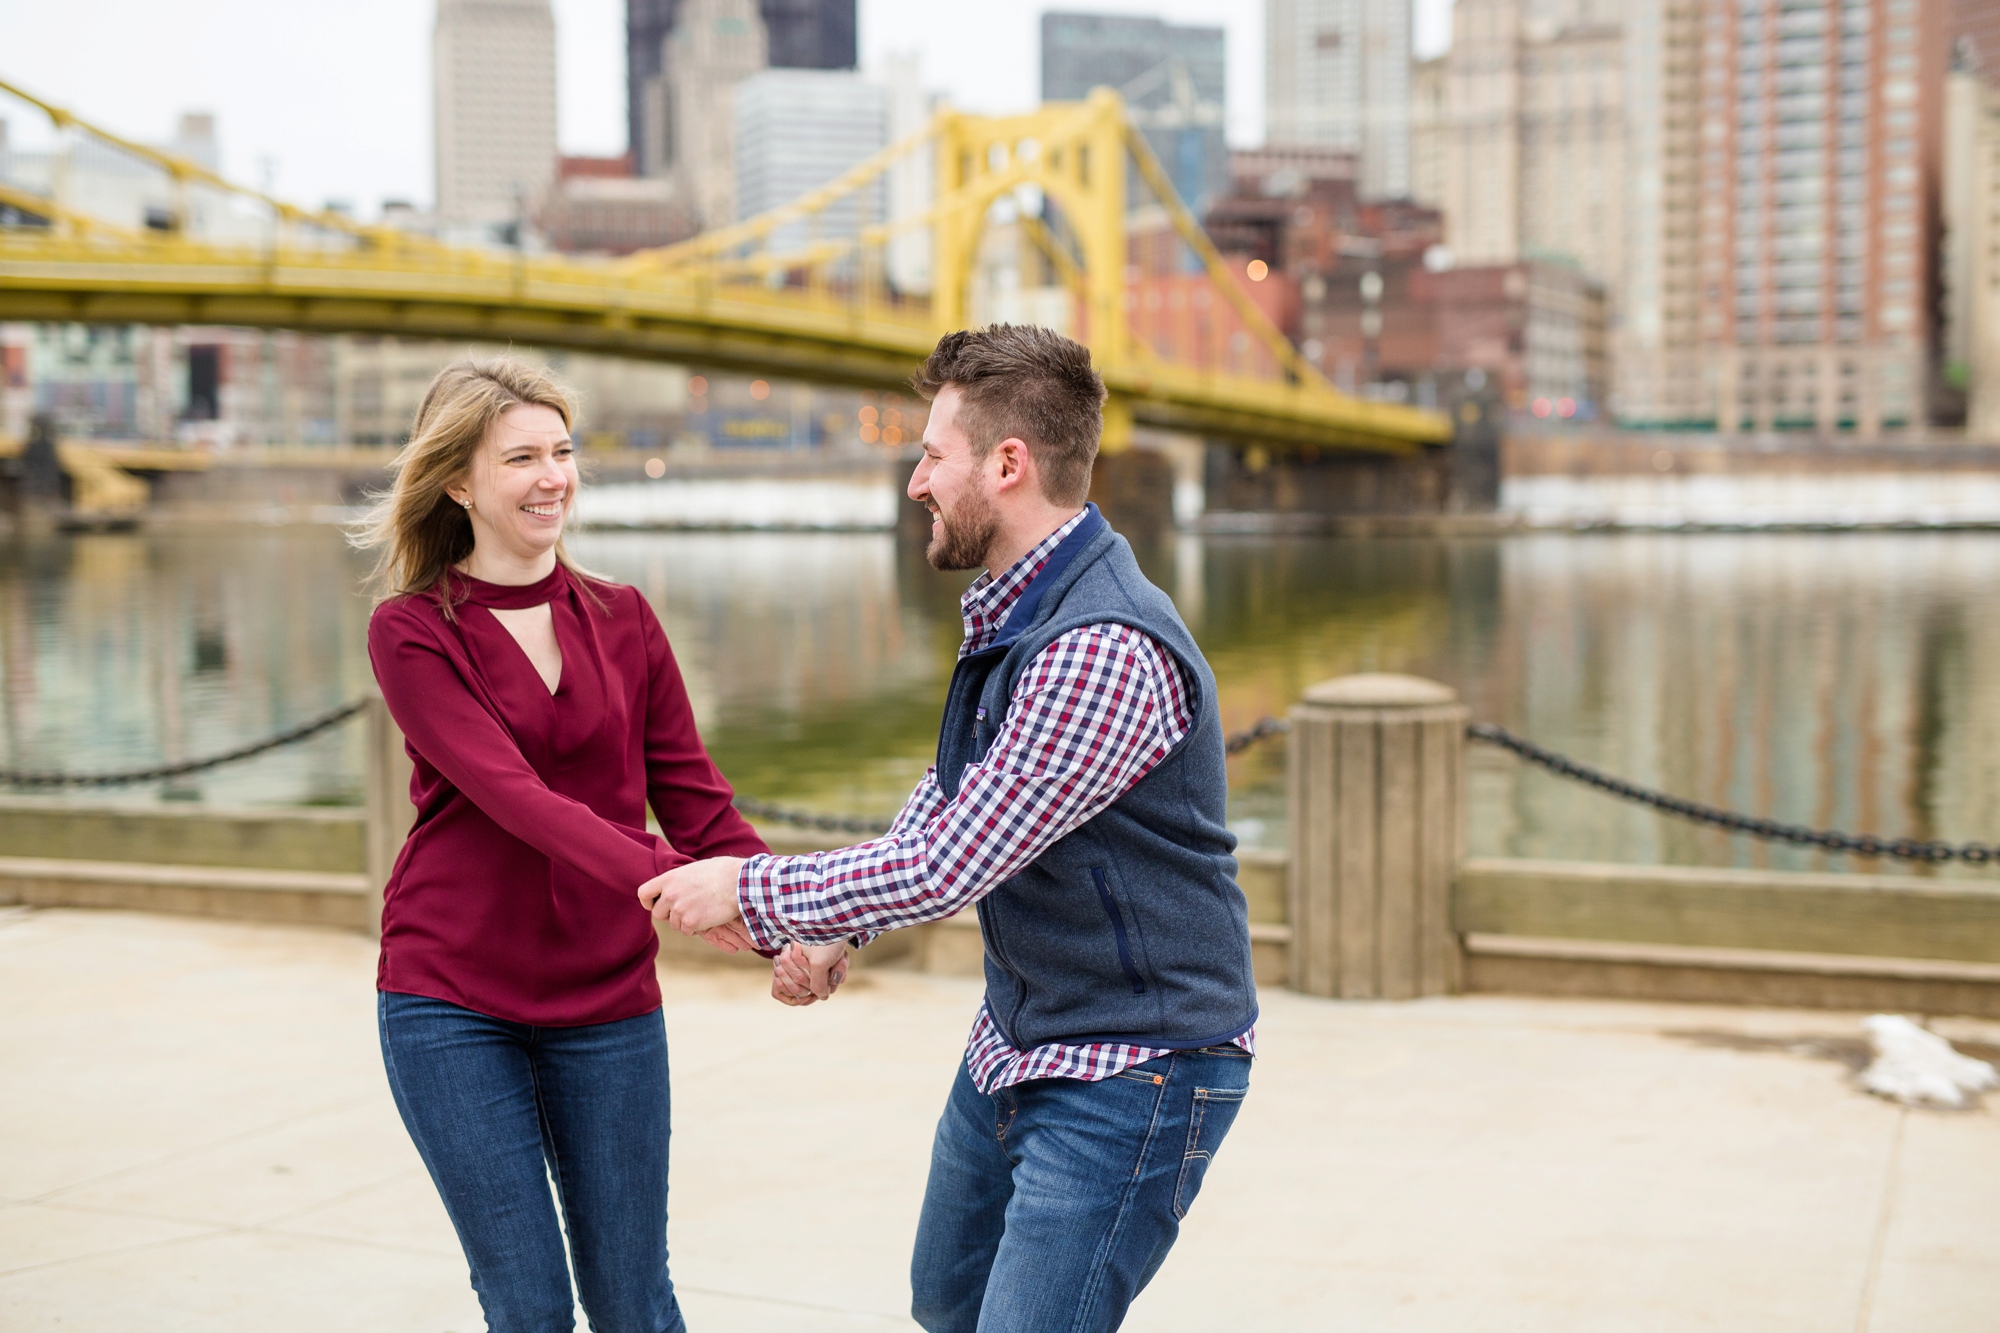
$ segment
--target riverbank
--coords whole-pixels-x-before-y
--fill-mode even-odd
[[[745,450],[654,458],[631,450],[585,454],[577,520],[581,526],[603,529],[838,531],[882,531],[895,528],[903,475],[891,457]],[[339,523],[356,518],[371,495],[387,487],[392,449],[245,449],[215,456],[206,470],[156,476],[146,522],[168,525]]]
[[[1909,1112],[1856,1091],[1857,1015],[1476,997],[1393,1004],[1335,1003],[1267,991],[1253,1092],[1169,1263],[1129,1320],[1135,1330],[1389,1328],[1404,1332],[1730,1329],[1736,1333],[1988,1329],[2000,1263],[2000,1118],[1994,1106],[1957,1114]],[[390,1104],[374,1044],[372,946],[346,932],[53,910],[0,915],[0,1004],[13,1018],[0,1038],[9,1151],[0,1157],[0,1325],[16,1330],[469,1333],[480,1321],[450,1229]],[[975,981],[872,970],[828,1006],[786,1011],[740,970],[677,968],[662,974],[675,1077],[674,1269],[691,1325],[718,1333],[908,1329],[906,1267],[932,1126],[979,990]],[[2000,1024],[1939,1025],[1961,1043],[2000,1042]]]
[[[2000,529],[2000,445],[1967,443],[1945,435],[1875,443],[1778,437],[1724,441],[1712,435],[1551,433],[1512,435],[1501,442],[1497,507],[1466,509],[1450,499],[1445,456],[1400,460],[1331,452],[1248,454],[1181,441],[1101,459],[1093,495],[1125,530],[1166,529],[1220,536],[1477,537],[1536,531],[1834,531]],[[889,531],[917,514],[902,496],[911,459],[891,452],[869,453],[743,449],[655,455],[629,450],[588,453],[580,524],[607,530]],[[166,526],[343,522],[386,483],[391,448],[258,447],[213,454],[84,443],[73,448],[112,460],[143,478],[151,498],[140,521]],[[1413,468],[1433,485],[1390,485]]]
[[[1711,435],[1520,435],[1504,441],[1499,510],[1525,529],[1622,530],[1794,530],[1975,529],[2000,527],[2000,445],[1968,443],[1950,437],[1876,443],[1774,438],[1724,442]]]

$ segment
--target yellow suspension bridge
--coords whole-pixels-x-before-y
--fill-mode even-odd
[[[41,109],[62,136],[87,135],[162,172],[180,201],[164,230],[132,230],[80,212],[67,200],[61,154],[47,195],[1,184],[0,320],[216,325],[515,343],[654,359],[859,388],[900,389],[941,334],[967,325],[977,253],[995,207],[1008,198],[1032,200],[1017,222],[1073,297],[1074,324],[1109,387],[1104,448],[1125,448],[1136,425],[1258,445],[1401,451],[1450,439],[1450,423],[1438,413],[1355,398],[1333,389],[1240,287],[1109,90],[1011,118],[942,111],[923,132],[880,152],[828,185],[758,217],[618,261],[460,248],[329,212],[313,213],[229,182],[195,163],[122,138],[2,80],[0,90]],[[1129,179],[1135,178],[1275,370],[1265,377],[1168,362],[1134,334],[1128,317]],[[887,172],[917,154],[930,154],[935,198],[924,211],[813,239],[834,208],[863,219]],[[220,193],[264,213],[262,242],[229,244],[188,235],[190,192]],[[917,228],[930,233],[932,287],[927,299],[893,291],[885,276],[888,247]]]

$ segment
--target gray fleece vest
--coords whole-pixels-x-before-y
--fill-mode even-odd
[[[940,733],[936,774],[946,796],[956,795],[965,767],[980,761],[1004,722],[1018,675],[1057,636],[1088,624],[1121,623],[1149,634],[1179,661],[1189,682],[1192,729],[1176,748],[1112,805],[1062,838],[979,902],[989,1009],[1007,1041],[1022,1051],[1049,1043],[1124,1042],[1169,1049],[1191,1049],[1230,1041],[1251,1027],[1257,1015],[1245,900],[1235,881],[1234,837],[1224,825],[1227,788],[1223,736],[1212,673],[1169,598],[1144,578],[1126,541],[1092,507],[1017,601],[995,643],[960,660],[952,678]]]

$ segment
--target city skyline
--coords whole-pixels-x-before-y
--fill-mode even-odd
[[[10,34],[4,76],[119,133],[148,143],[166,140],[184,110],[214,113],[225,175],[309,206],[340,199],[372,218],[385,198],[431,205],[433,170],[430,72],[433,5],[394,0],[356,0],[339,11],[281,10],[243,0],[215,0],[169,13],[134,0],[98,0],[92,9],[99,30],[120,33],[118,43],[79,44],[75,11],[0,0],[0,21]],[[1228,30],[1229,140],[1238,147],[1261,143],[1264,117],[1263,4],[1241,0],[1110,0],[1070,4],[1013,0],[982,7],[977,16],[916,0],[859,0],[862,71],[875,74],[890,55],[920,50],[924,83],[970,111],[1003,112],[1034,106],[1039,83],[1038,28],[1042,12],[1093,12],[1160,17],[1172,23],[1220,25]],[[557,30],[558,144],[565,154],[616,154],[626,150],[624,0],[553,0]],[[1416,45],[1426,55],[1448,40],[1450,0],[1416,0]],[[49,133],[41,115],[18,105],[0,110],[16,145],[36,147]]]

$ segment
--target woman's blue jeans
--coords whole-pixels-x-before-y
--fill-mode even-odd
[[[913,1316],[928,1333],[1101,1333],[1119,1328],[1132,1301],[1158,1271],[1246,1094],[1252,1057],[1229,1046],[1165,1055],[1098,1082],[1043,1078],[982,1095],[961,1065],[938,1128],[912,1265]]]
[[[385,1064],[395,1102],[455,1226],[491,1333],[572,1333],[574,1310],[564,1231],[580,1301],[596,1333],[680,1333],[684,1326],[668,1273],[666,1240],[670,1103],[666,1038],[660,1011],[617,1022],[569,1028],[537,1027],[503,1021],[437,999],[382,992],[377,1009]]]

